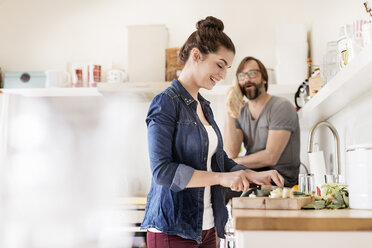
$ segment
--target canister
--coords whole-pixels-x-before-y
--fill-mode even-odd
[[[372,144],[357,144],[348,147],[346,151],[347,157],[346,175],[349,193],[349,198],[350,208],[361,209],[372,209]]]
[[[41,72],[5,72],[4,83],[4,88],[45,88],[46,77],[45,73],[40,71]]]

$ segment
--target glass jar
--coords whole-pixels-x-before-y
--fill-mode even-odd
[[[225,235],[225,239],[221,239],[220,242],[221,242],[219,247],[226,248],[234,248],[236,247],[235,240],[235,228],[234,221],[231,214],[231,205],[229,204],[226,205],[228,212],[228,220],[225,226],[225,230],[226,234]]]
[[[365,48],[368,44],[372,43],[372,22],[370,22],[365,24],[362,26],[362,30],[363,44]]]
[[[329,43],[328,41],[326,48],[326,52],[323,58],[323,70],[322,74],[323,80],[323,84],[325,84],[338,73],[339,69],[339,64],[338,47],[338,43],[335,41],[330,41]]]

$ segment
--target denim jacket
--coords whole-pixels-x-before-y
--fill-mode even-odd
[[[151,189],[148,195],[144,219],[141,225],[141,229],[155,228],[164,233],[180,236],[187,239],[192,239],[201,244],[201,239],[204,204],[203,200],[205,187],[185,188],[193,174],[194,170],[207,170],[208,135],[196,112],[197,103],[178,80],[174,79],[171,86],[155,97],[150,106],[146,120],[148,131],[148,144],[152,177]],[[217,134],[218,140],[218,146],[211,163],[212,171],[221,172],[240,170],[247,168],[237,164],[229,158],[223,149],[222,137],[215,121],[208,101],[198,94],[198,98],[205,116]],[[219,185],[211,186],[211,199],[216,230],[219,237],[224,238],[224,227],[228,216],[224,201],[223,187]]]

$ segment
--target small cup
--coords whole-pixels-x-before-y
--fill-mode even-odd
[[[107,79],[108,83],[121,83],[127,81],[127,75],[124,71],[118,70],[110,70],[107,74]]]
[[[307,194],[311,194],[316,191],[315,190],[314,174],[310,173],[306,174],[299,174],[299,191],[304,193]]]
[[[97,87],[97,83],[99,83],[103,80],[101,80],[102,74],[102,69],[101,65],[97,65],[93,64],[92,65],[88,65],[88,83],[89,87]]]

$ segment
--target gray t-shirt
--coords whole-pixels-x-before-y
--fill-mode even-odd
[[[272,96],[258,117],[254,121],[251,117],[248,107],[248,103],[242,108],[240,116],[236,121],[236,128],[243,130],[243,140],[246,151],[246,155],[252,154],[265,149],[269,130],[287,130],[291,132],[291,135],[287,145],[275,167],[267,167],[254,170],[258,171],[275,169],[285,178],[285,186],[291,187],[297,183],[300,163],[300,133],[298,116],[294,107],[291,103],[282,97]]]

